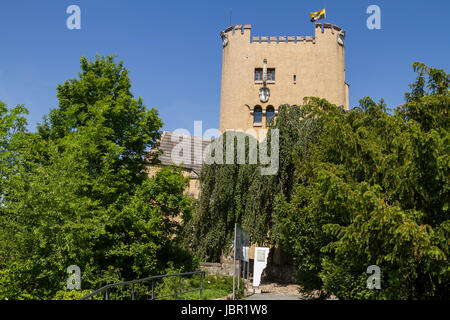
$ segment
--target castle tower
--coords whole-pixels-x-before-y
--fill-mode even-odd
[[[314,96],[325,98],[332,103],[344,106],[347,110],[349,106],[348,95],[348,85],[345,81],[345,63],[344,50],[345,32],[337,26],[327,23],[315,23],[315,36],[290,36],[268,37],[251,36],[251,25],[241,25],[231,26],[221,33],[223,44],[223,52],[220,115],[220,131],[223,132],[229,129],[242,130],[266,128],[266,121],[277,114],[279,106],[283,104],[296,105],[301,105],[305,96]]]

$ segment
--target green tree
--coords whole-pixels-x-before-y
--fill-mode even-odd
[[[258,166],[242,165],[212,165],[204,167],[201,174],[202,192],[200,202],[191,224],[194,248],[201,257],[214,261],[230,247],[234,222],[242,224],[251,234],[252,242],[279,244],[288,251],[297,267],[298,280],[306,294],[319,290],[322,296],[335,295],[342,299],[448,299],[450,268],[448,263],[450,222],[448,218],[450,153],[448,112],[450,103],[448,75],[442,70],[414,62],[413,66],[418,75],[406,96],[406,102],[391,113],[382,99],[377,103],[368,97],[361,99],[358,107],[346,111],[322,99],[313,97],[307,98],[301,107],[281,106],[276,122],[271,127],[280,129],[280,168],[277,175],[267,177],[258,175]],[[367,266],[378,265],[382,272],[382,290],[370,290],[366,288]]]
[[[148,150],[156,141],[160,134],[159,129],[163,125],[156,109],[147,110],[141,98],[135,99],[131,91],[131,85],[127,70],[123,66],[123,62],[115,63],[113,56],[100,57],[96,56],[93,62],[84,57],[80,58],[81,70],[79,78],[67,80],[64,84],[57,87],[57,96],[59,100],[59,107],[52,110],[42,125],[38,127],[38,132],[43,139],[57,143],[59,152],[65,152],[70,149],[78,155],[92,178],[90,185],[86,186],[86,191],[89,196],[100,200],[105,204],[111,204],[119,195],[130,191],[130,186],[138,184],[146,178],[145,174],[140,174],[145,168],[146,163],[142,160]]]
[[[324,123],[318,144],[311,147],[312,155],[308,162],[299,162],[297,166],[297,185],[291,201],[278,199],[277,212],[284,216],[280,223],[285,246],[291,248],[299,267],[299,280],[306,290],[320,289],[325,295],[334,294],[342,299],[448,299],[449,265],[447,259],[449,252],[448,190],[449,186],[448,76],[441,70],[414,64],[419,75],[405,104],[399,107],[394,115],[387,113],[383,101],[377,104],[367,97],[360,101],[360,107],[344,113],[334,106],[314,110],[311,115]],[[382,270],[382,289],[373,291],[366,288],[367,266],[377,264]]]
[[[280,194],[289,199],[294,185],[294,178],[293,174],[295,170],[294,160],[298,157],[297,151],[317,134],[315,121],[300,122],[297,120],[305,116],[304,111],[299,108],[285,105],[280,107],[277,122],[271,124],[268,134],[268,146],[270,146],[271,129],[279,129],[279,171],[274,175],[260,175],[261,164],[250,164],[249,157],[249,147],[257,143],[253,137],[242,133],[224,134],[216,143],[224,144],[223,164],[203,165],[200,177],[202,193],[192,219],[188,224],[187,238],[192,249],[203,259],[217,261],[221,255],[229,252],[234,230],[234,224],[238,223],[248,230],[253,243],[278,243],[280,233],[276,221],[277,217],[273,215],[273,206],[276,196]],[[237,155],[237,144],[239,140],[245,140],[245,164],[226,164],[226,153],[227,139],[234,139],[234,154]],[[259,145],[255,151],[259,154]]]
[[[15,168],[4,185],[0,221],[1,234],[0,298],[19,299],[52,299],[58,291],[64,290],[67,277],[66,268],[74,263],[82,269],[82,289],[93,289],[110,282],[133,279],[163,273],[167,267],[191,268],[192,259],[183,251],[178,249],[177,233],[180,226],[173,220],[176,215],[190,215],[191,206],[190,199],[182,193],[187,181],[178,169],[166,168],[149,179],[145,169],[149,163],[144,156],[157,139],[162,123],[155,109],[148,110],[139,99],[133,99],[127,70],[111,56],[104,57],[96,56],[94,62],[82,57],[79,78],[69,80],[57,87],[59,106],[51,111],[36,133],[21,134],[21,151],[15,154]],[[11,132],[23,118],[16,116],[17,120],[9,121],[6,132]],[[10,142],[8,152],[14,151]]]
[[[23,145],[24,139],[27,133],[26,128],[26,124],[27,124],[25,116],[28,112],[23,105],[19,105],[9,110],[6,105],[6,104],[0,101],[0,198],[0,204],[4,196],[4,184],[8,182],[9,177],[14,171],[18,164],[19,158],[18,156]]]

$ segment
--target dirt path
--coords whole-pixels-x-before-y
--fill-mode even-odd
[[[284,285],[286,284],[268,283],[264,283],[259,286],[258,293],[253,294],[251,288],[249,291],[249,296],[244,300],[303,300],[303,295],[299,293],[299,286],[294,284]]]
[[[252,290],[250,288],[249,293],[250,293],[246,300],[300,300],[314,298],[319,298],[319,292],[315,292],[313,296],[307,297],[299,292],[300,285],[291,284],[287,285],[275,283],[264,283],[259,286],[260,293],[252,294]],[[339,300],[333,295],[325,300]]]
[[[297,290],[301,287],[298,285],[292,284],[286,285],[274,283],[267,283],[259,285],[259,289],[260,289],[262,294],[267,293],[267,294],[285,296],[293,296],[304,297],[299,292],[299,290]]]

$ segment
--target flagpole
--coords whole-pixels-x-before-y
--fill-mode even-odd
[[[324,20],[322,24],[322,34],[324,31],[325,25],[327,17],[326,14],[326,5],[325,7],[324,11],[325,9]]]

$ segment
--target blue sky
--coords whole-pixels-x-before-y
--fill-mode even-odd
[[[29,110],[29,129],[34,130],[36,125],[49,110],[57,106],[56,85],[77,76],[79,71],[79,60],[82,55],[92,58],[97,54],[117,54],[130,72],[133,94],[142,97],[146,106],[158,109],[165,124],[163,130],[188,129],[193,133],[193,120],[203,120],[203,128],[218,128],[219,114],[222,49],[219,32],[228,26],[232,8],[232,24],[252,24],[252,34],[263,36],[314,35],[313,25],[309,20],[309,12],[327,8],[327,21],[346,29],[346,75],[350,88],[350,107],[357,105],[360,98],[369,96],[376,100],[383,97],[390,108],[404,103],[404,94],[415,77],[410,64],[416,60],[449,71],[450,36],[447,20],[450,12],[450,0],[409,1],[351,0],[272,1],[263,0],[155,1],[133,0],[58,0],[50,1],[0,0],[0,99],[9,105],[24,104]],[[367,6],[377,4],[381,9],[381,30],[369,30],[366,26]],[[81,7],[81,30],[68,30],[66,8],[73,3]]]

